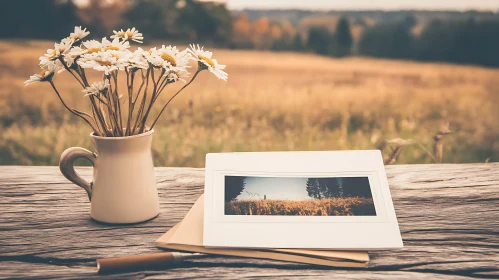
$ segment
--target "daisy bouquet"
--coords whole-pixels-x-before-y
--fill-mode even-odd
[[[91,32],[77,26],[70,35],[54,45],[54,49],[49,49],[40,59],[41,72],[30,77],[24,84],[27,85],[38,82],[45,82],[49,83],[66,109],[86,122],[92,129],[95,135],[107,137],[119,137],[136,135],[152,129],[165,109],[175,97],[194,81],[200,72],[207,70],[220,79],[226,81],[229,75],[224,71],[225,65],[220,64],[212,57],[212,53],[197,45],[192,45],[183,51],[174,46],[156,47],[146,50],[139,47],[135,51],[130,50],[130,42],[142,43],[143,35],[135,28],[117,31],[108,39],[103,37],[101,41],[93,40],[83,40]],[[54,78],[59,72],[67,71],[81,86],[84,93],[84,98],[88,98],[91,105],[91,112],[84,112],[70,107],[63,99],[54,82]],[[151,115],[151,111],[158,98],[169,85],[178,82],[184,82],[183,86],[173,94],[153,119]],[[88,81],[86,70],[91,70],[102,72],[102,79],[98,81]],[[190,79],[189,67],[189,61],[197,61],[197,69]],[[118,88],[118,78],[120,74],[126,76],[126,88]]]

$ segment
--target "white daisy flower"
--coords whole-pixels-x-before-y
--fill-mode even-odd
[[[167,67],[167,66],[164,60],[157,56],[151,56],[147,58],[149,63],[151,63],[154,67],[158,68]]]
[[[77,62],[82,68],[91,68],[98,71],[103,71],[107,75],[111,72],[117,70],[124,70],[128,64],[127,62],[128,58],[125,52],[113,51],[109,51],[107,52],[102,52],[90,54],[86,54],[81,57]]]
[[[90,32],[86,31],[86,28],[82,29],[82,27],[80,26],[75,26],[74,28],[74,32],[70,33],[69,39],[70,38],[71,38],[75,41],[81,40],[90,34]]]
[[[102,47],[103,49],[102,43],[96,40],[89,40],[82,43],[82,44],[86,49],[89,54],[93,53],[102,52]]]
[[[226,65],[222,65],[217,62],[217,60],[212,58],[212,52],[207,51],[202,48],[204,47],[199,47],[199,45],[195,46],[196,45],[191,44],[189,50],[194,57],[192,58],[198,62],[198,66],[200,70],[208,69],[212,73],[218,78],[226,81],[229,75],[224,71],[223,71],[226,67]]]
[[[73,65],[75,60],[79,58],[80,56],[87,52],[87,50],[86,49],[82,49],[79,47],[72,47],[64,56],[63,54],[63,59],[65,63],[69,68]],[[52,61],[54,61],[52,59],[46,56],[42,56],[39,58],[40,62],[40,66],[43,66],[47,64]],[[66,69],[62,69],[58,72],[62,72]],[[61,61],[57,60],[56,60],[58,64]],[[62,66],[62,65],[63,64],[59,65]]]
[[[154,48],[151,48],[147,51],[144,50],[144,58],[145,56],[148,60],[151,56],[155,55],[156,51],[157,51],[156,47],[152,47]]]
[[[102,40],[102,47],[104,51],[123,51],[129,48],[130,47],[129,42],[125,41],[120,41],[119,38],[115,38],[113,41],[109,41],[108,39],[104,37]]]
[[[146,53],[143,49],[139,48],[137,50],[132,53],[131,52],[128,56],[128,68],[131,69],[145,69],[149,68],[149,64],[147,58],[146,60],[145,53]]]
[[[181,51],[180,51],[174,46],[169,46],[165,47],[164,45],[159,49],[158,49],[156,54],[158,55],[164,60],[174,67],[186,67],[191,56],[189,52],[187,50]]]
[[[157,54],[157,51],[155,47],[153,49],[152,47],[149,51],[145,52],[144,51],[144,56],[145,56],[149,63],[153,65],[153,67],[158,68],[167,68],[172,65],[169,62]]]
[[[74,39],[70,38],[64,38],[61,40],[61,44],[69,45],[68,49],[69,48],[71,47],[71,46],[75,41]]]
[[[114,35],[110,36],[111,39],[121,38],[125,40],[125,41],[130,40],[140,43],[143,43],[143,34],[138,32],[138,31],[134,26],[131,30],[130,28],[125,31],[122,29],[119,31],[113,31]]]
[[[99,82],[95,82],[90,86],[83,89],[84,96],[97,95],[103,94],[105,95],[109,89],[109,87],[110,85],[108,80],[106,79],[103,81]]]
[[[65,55],[64,56],[64,60],[67,66],[70,67],[74,64],[75,60],[79,59],[83,54],[87,53],[88,50],[86,49],[82,49],[81,47],[75,46],[76,47],[72,47],[69,52]],[[40,58],[40,61],[42,61],[42,58]]]
[[[39,59],[40,62],[39,63],[40,67],[42,67],[46,65],[51,62],[53,62],[52,60],[44,55],[42,56],[40,56]]]
[[[48,49],[46,54],[44,56],[48,58],[50,60],[55,60],[68,53],[71,48],[73,43],[74,43],[74,40],[69,38],[64,38],[59,44],[55,43],[54,45],[54,49]]]
[[[25,86],[37,82],[41,82],[50,81],[53,77],[55,73],[59,71],[61,67],[60,63],[54,62],[53,61],[46,64],[46,65],[42,67],[42,71],[38,74],[33,74],[35,75],[30,76],[30,78],[24,82]]]
[[[149,49],[149,51],[144,51],[144,57],[149,61],[147,62],[151,63],[154,67],[159,68],[163,67],[165,65],[165,61],[160,57],[156,54],[157,50],[155,46],[154,48]]]
[[[167,70],[180,71],[186,71],[186,68],[188,68],[188,62],[191,56],[188,50],[180,51],[174,46],[163,46],[158,49],[154,48],[149,51],[149,55],[146,55],[148,59],[154,66],[158,67],[162,67]]]
[[[81,47],[75,46],[74,48],[73,46],[67,54],[70,58],[75,59],[80,56],[88,52],[88,50],[86,49],[82,49]]]
[[[189,76],[189,72],[184,70],[174,71],[172,70],[165,74],[167,77],[169,83],[171,83],[175,82],[179,80],[185,83],[186,83],[186,80]]]

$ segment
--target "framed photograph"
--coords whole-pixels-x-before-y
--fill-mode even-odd
[[[380,151],[376,150],[361,151],[279,152],[245,153],[227,153],[207,154],[206,161],[203,245],[209,247],[280,248],[339,249],[357,250],[399,248],[403,246]]]

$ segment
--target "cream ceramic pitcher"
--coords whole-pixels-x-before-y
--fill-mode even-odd
[[[155,217],[159,212],[159,203],[151,151],[152,138],[154,130],[138,135],[123,137],[101,137],[90,134],[96,153],[77,147],[69,148],[62,153],[59,164],[61,172],[67,179],[86,190],[91,203],[90,215],[94,219],[101,222],[117,224],[134,223],[145,221]],[[93,165],[93,182],[88,182],[82,178],[75,172],[73,164],[77,158],[83,158],[89,160]]]

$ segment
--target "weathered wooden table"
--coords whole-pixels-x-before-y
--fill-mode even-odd
[[[374,251],[370,253],[371,261],[368,269],[337,269],[272,261],[237,258],[212,257],[188,261],[182,266],[167,270],[152,270],[103,276],[96,275],[95,258],[122,256],[161,251],[154,246],[154,241],[176,223],[180,221],[203,190],[204,174],[203,169],[181,168],[156,168],[161,203],[161,213],[155,220],[132,226],[112,226],[99,224],[90,219],[88,198],[83,190],[69,183],[59,172],[58,167],[30,167],[8,166],[0,167],[0,278],[106,278],[199,278],[204,277],[216,279],[269,277],[326,279],[341,278],[379,279],[422,278],[460,279],[466,277],[499,278],[499,163],[486,164],[432,165],[413,165],[387,166],[387,172],[405,248],[397,250]],[[91,168],[81,168],[80,173],[91,177]]]

